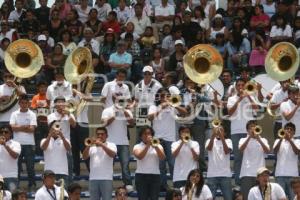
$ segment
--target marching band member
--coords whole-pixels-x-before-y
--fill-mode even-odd
[[[174,162],[174,158],[171,151],[171,145],[176,139],[176,132],[175,128],[176,124],[175,117],[178,113],[187,113],[185,109],[179,106],[174,107],[170,105],[170,101],[169,98],[170,94],[169,90],[164,88],[160,88],[157,93],[157,98],[155,104],[157,105],[150,105],[148,113],[148,118],[153,124],[153,128],[155,132],[155,137],[160,139],[160,143],[164,149],[166,156],[166,160],[161,160],[160,163],[160,170],[162,182],[161,183],[161,190],[166,190],[168,187],[167,182],[167,178],[166,174],[167,172],[166,165],[166,161],[168,162],[169,172],[170,170],[171,177],[173,177]]]
[[[186,178],[188,174],[191,170],[199,168],[198,167],[199,150],[199,146],[198,142],[192,140],[191,137],[190,129],[188,127],[182,126],[180,127],[179,128],[179,140],[172,143],[171,147],[172,149],[172,154],[175,159],[174,169],[173,174],[173,184],[175,188],[179,188],[183,187],[186,183]]]
[[[20,176],[23,158],[25,158],[25,162],[28,175],[28,182],[29,180],[28,189],[33,190],[36,185],[35,181],[34,160],[34,154],[35,156],[34,150],[35,146],[34,135],[35,129],[37,125],[37,121],[35,113],[29,110],[30,103],[27,95],[23,95],[19,97],[19,102],[20,109],[12,113],[10,120],[10,124],[12,128],[14,140],[21,144],[21,153],[18,160],[18,175]]]
[[[31,105],[31,109],[35,110],[37,115],[37,125],[35,135],[36,151],[36,155],[42,156],[43,154],[42,150],[40,148],[40,143],[42,139],[43,138],[47,136],[48,130],[47,115],[49,115],[49,102],[46,97],[47,85],[48,87],[47,82],[43,81],[40,81],[37,85],[37,89],[38,93],[32,98]]]
[[[207,183],[211,190],[214,198],[216,197],[216,192],[219,186],[221,190],[223,195],[224,200],[232,200],[232,189],[231,178],[232,176],[230,166],[230,153],[232,149],[232,143],[230,139],[226,139],[226,135],[224,129],[222,125],[218,127],[214,127],[212,133],[211,138],[207,140],[205,146],[208,153],[208,160],[207,179]]]
[[[3,76],[4,84],[0,85],[0,100],[1,104],[11,102],[9,101],[14,100],[10,98],[14,95],[14,91],[16,95],[19,96],[26,94],[25,88],[22,86],[16,84],[14,80],[15,78],[9,71],[5,70],[3,73]],[[19,106],[16,101],[14,106],[6,111],[4,112],[0,112],[0,126],[9,124],[10,117],[13,112],[19,109]]]
[[[11,200],[11,196],[12,196],[10,191],[4,189],[4,180],[2,176],[0,174],[0,199],[3,200]]]
[[[109,133],[107,129],[102,127],[96,129],[95,136],[91,139],[91,143],[86,147],[83,153],[83,159],[87,159],[90,158],[90,169],[89,182],[90,200],[112,200],[113,182],[113,160],[117,152],[117,147],[114,143],[107,141],[108,135]]]
[[[170,189],[166,192],[166,196],[165,200],[181,200],[182,198],[182,194],[180,190],[176,188],[172,189]]]
[[[164,151],[161,145],[157,141],[157,143],[153,142],[154,131],[151,127],[147,126],[142,128],[139,134],[141,139],[141,143],[135,145],[133,149],[133,153],[137,160],[137,167],[135,177],[135,182],[139,200],[149,200],[147,199],[157,200],[159,199],[160,185],[160,177],[159,164],[159,160],[164,160],[165,156]]]
[[[239,140],[247,135],[246,125],[248,120],[253,118],[253,112],[259,107],[255,103],[252,97],[247,94],[243,91],[246,82],[242,79],[238,79],[236,82],[235,87],[238,93],[228,98],[227,106],[228,110],[228,114],[230,118],[231,122],[231,138],[233,146],[234,162],[235,184],[240,186],[240,178],[239,180],[242,159],[243,155],[239,150],[238,143],[239,145]]]
[[[80,198],[82,187],[81,188],[80,184],[76,183],[72,183],[68,186],[67,190],[69,198],[69,200],[80,200]]]
[[[297,177],[299,175],[298,166],[298,155],[300,151],[300,140],[298,139],[294,139],[293,137],[295,133],[295,125],[290,122],[286,124],[285,123],[283,135],[282,134],[281,138],[275,140],[273,148],[274,149],[274,153],[277,154],[277,159],[275,172],[276,182],[283,188],[287,195],[288,199],[293,199],[294,197],[290,183],[293,177]],[[287,171],[286,166],[288,166],[288,170]]]
[[[61,131],[61,129],[57,129],[55,126],[57,121],[53,121],[50,125],[49,127],[50,129],[48,133],[48,136],[41,141],[40,146],[44,153],[44,162],[45,160],[44,170],[52,170],[56,175],[56,179],[64,179],[65,183],[65,185],[68,185],[68,168],[67,155],[67,151],[71,150],[70,140],[69,142],[68,138],[67,140]]]
[[[180,90],[178,88],[176,84],[177,84],[178,80],[178,76],[176,72],[172,71],[165,73],[163,78],[162,81],[163,86],[168,89],[170,94],[174,95],[178,95],[180,94]]]
[[[212,194],[208,186],[204,184],[204,178],[202,174],[199,169],[195,169],[191,171],[190,171],[187,178],[186,184],[185,186],[181,188],[182,194],[182,200],[212,200],[213,198]]]
[[[55,185],[55,174],[54,172],[50,170],[45,170],[42,176],[43,182],[43,184],[41,188],[39,188],[35,194],[35,200],[54,200],[61,199],[60,197],[63,195],[64,199],[68,197],[68,195],[64,188]],[[63,194],[62,193],[63,191]]]
[[[270,100],[270,109],[272,110],[276,110],[280,108],[280,105],[288,100],[288,90],[290,82],[290,80],[286,80],[284,81],[280,81],[281,88],[273,93],[272,97]],[[273,130],[274,138],[278,138],[277,134],[279,129],[282,127],[282,119],[281,117],[277,117],[274,121],[273,126]]]
[[[27,194],[24,190],[16,189],[18,190],[14,190],[14,192],[12,194],[12,200],[27,200]]]
[[[295,196],[293,200],[300,200],[300,178],[298,177],[296,177],[292,179],[290,185],[290,186],[293,190],[294,196]]]
[[[13,191],[17,188],[18,184],[18,158],[21,152],[21,147],[20,143],[13,140],[12,137],[12,130],[10,126],[9,125],[5,125],[0,128],[0,173],[3,177],[5,181],[5,186],[8,190]]]
[[[264,167],[260,167],[257,171],[257,185],[251,188],[250,192],[249,190],[248,200],[287,200],[286,196],[283,189],[282,189],[280,185],[276,183],[272,183],[269,181],[269,177],[271,172],[266,168]]]
[[[129,147],[129,141],[127,133],[128,133],[127,123],[132,126],[134,122],[133,116],[130,110],[126,108],[126,103],[128,100],[126,96],[125,97],[113,95],[113,99],[114,105],[108,107],[103,110],[101,118],[101,123],[107,128],[108,136],[108,141],[113,143],[117,145],[117,153],[120,160],[122,171],[122,178],[126,188],[128,192],[132,192],[133,190],[132,182],[129,167],[130,154]]]
[[[300,108],[299,110],[300,104],[300,98],[299,89],[297,85],[291,84],[288,89],[288,100],[280,105],[280,112],[283,119],[282,122],[283,127],[286,123],[290,122],[294,123],[296,127],[295,132],[295,138],[300,138],[300,122],[299,124],[300,118]]]
[[[128,196],[126,188],[122,187],[118,187],[115,192],[115,200],[125,200],[129,199],[126,197]]]
[[[240,139],[239,144],[239,149],[243,155],[242,163],[240,175],[241,181],[241,191],[243,195],[243,200],[247,200],[248,195],[250,188],[254,186],[256,182],[256,173],[259,168],[265,166],[265,154],[269,152],[270,150],[268,142],[266,139],[261,137],[259,132],[257,132],[257,123],[253,120],[248,121],[246,127],[249,134],[245,137]]]

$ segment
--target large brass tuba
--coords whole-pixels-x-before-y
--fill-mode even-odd
[[[44,64],[44,60],[42,52],[38,45],[33,42],[29,40],[23,39],[19,39],[10,44],[5,52],[4,57],[5,64],[8,71],[16,77],[18,78],[17,81],[19,84],[23,78],[29,78],[33,76],[40,71],[41,68]],[[17,103],[18,97],[16,89],[8,102],[1,102],[0,107],[0,112],[4,112],[8,110],[14,106]]]
[[[278,81],[283,81],[288,79],[294,76],[299,66],[299,54],[297,48],[292,44],[288,42],[281,42],[276,44],[269,50],[265,60],[265,67],[266,71],[271,78]]]
[[[190,79],[195,82],[199,84],[205,84],[210,83],[217,79],[220,75],[222,73],[223,67],[223,58],[221,54],[213,47],[211,45],[205,44],[200,44],[195,46],[188,50],[183,59],[183,61],[185,72]]]
[[[85,47],[79,47],[73,51],[68,57],[66,61],[64,69],[64,73],[66,80],[70,82],[71,84],[75,84],[80,87],[80,92],[84,94],[90,93],[92,89],[94,81],[94,77],[88,76],[88,75],[93,73],[92,59],[92,55],[89,49]],[[77,106],[75,111],[74,114],[78,116],[81,113],[87,102],[85,100],[81,99]]]

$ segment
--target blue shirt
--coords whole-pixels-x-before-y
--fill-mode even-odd
[[[111,54],[109,58],[109,62],[113,62],[117,64],[130,64],[131,66],[132,62],[132,55],[126,52],[122,53],[124,54],[119,54],[116,52],[112,54]]]

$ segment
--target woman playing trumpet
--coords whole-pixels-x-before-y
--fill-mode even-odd
[[[148,199],[155,200],[159,198],[160,184],[160,179],[159,160],[164,160],[166,156],[165,157],[164,151],[161,145],[157,142],[153,142],[154,130],[149,126],[143,128],[139,134],[140,138],[142,142],[134,146],[133,151],[134,156],[137,158],[137,166],[135,178],[135,182],[139,200],[146,200]]]
[[[192,140],[191,137],[190,128],[189,128],[185,126],[181,126],[179,129],[179,135],[180,139],[177,141],[172,143],[172,154],[175,159],[174,172],[173,179],[174,187],[177,188],[183,187],[186,183],[186,178],[190,170],[198,168],[199,153],[199,146],[198,142]]]
[[[299,139],[295,139],[293,138],[295,133],[295,125],[290,122],[286,124],[285,125],[283,130],[278,132],[279,137],[280,138],[275,140],[273,148],[274,149],[274,153],[277,154],[277,159],[275,171],[275,175],[277,183],[283,188],[287,195],[288,199],[293,199],[294,195],[291,186],[290,188],[290,183],[293,177],[297,177],[299,173],[298,166],[298,157],[300,146],[300,141]],[[289,166],[289,170],[286,170],[286,166]]]

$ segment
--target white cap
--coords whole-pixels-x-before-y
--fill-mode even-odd
[[[43,35],[39,35],[37,39],[39,41],[46,41],[47,40],[46,36],[42,34]]]
[[[153,73],[153,68],[152,67],[148,65],[149,66],[145,66],[143,69],[143,72],[148,72]]]
[[[223,16],[220,14],[216,14],[214,17],[214,19],[219,18],[223,19]]]
[[[178,43],[179,44],[183,45],[183,41],[181,40],[176,40],[175,43],[175,47]]]
[[[265,167],[260,167],[257,171],[257,176],[258,176],[266,172],[268,172],[270,174],[271,173],[270,170]]]

